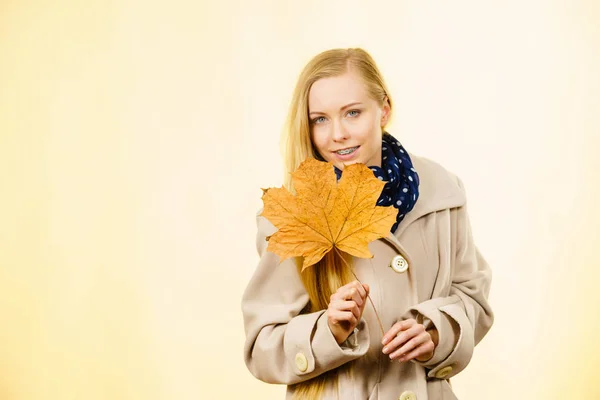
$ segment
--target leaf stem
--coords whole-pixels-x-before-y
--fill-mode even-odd
[[[372,300],[369,293],[367,296],[372,306],[379,324],[380,329],[383,337],[384,333],[385,334],[382,322]],[[334,245],[334,249],[340,258],[352,273],[355,278],[358,282],[362,284],[362,283],[355,273],[353,269],[349,265],[342,255],[340,253],[336,247]]]

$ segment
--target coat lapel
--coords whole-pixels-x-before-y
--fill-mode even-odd
[[[394,233],[390,232],[384,239],[396,247],[399,252],[405,257],[411,266],[412,262],[410,255],[401,244],[401,237],[408,227],[420,218],[430,213],[446,209],[463,206],[466,202],[466,197],[464,191],[459,186],[455,176],[450,173],[440,165],[426,158],[417,156],[410,154],[413,165],[419,176],[420,181],[419,188],[419,197],[413,209],[407,214]]]

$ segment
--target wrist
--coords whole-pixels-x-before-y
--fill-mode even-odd
[[[337,327],[331,323],[331,322],[328,318],[327,325],[332,335],[336,341],[338,345],[341,345],[346,340],[349,335],[349,334],[340,329],[335,329],[339,327]]]
[[[356,326],[353,330],[343,342],[339,344],[341,348],[342,347],[354,349],[358,346],[358,336],[359,330]]]

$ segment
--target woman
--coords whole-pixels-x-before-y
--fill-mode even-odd
[[[391,117],[392,103],[388,89],[374,61],[366,51],[354,48],[329,50],[315,56],[302,71],[295,89],[284,132],[285,186],[293,192],[291,174],[303,160],[312,157],[332,163],[339,178],[344,166],[356,163],[366,164],[378,178],[387,181],[377,205],[394,207],[398,210],[396,222],[388,236],[370,243],[369,248],[374,255],[373,259],[349,258],[358,281],[348,267],[333,264],[324,259],[300,273],[300,260],[287,259],[280,264],[278,255],[266,251],[266,238],[277,230],[264,216],[257,215],[259,264],[243,295],[242,304],[246,334],[245,362],[252,374],[264,382],[288,385],[286,399],[382,399],[421,400],[456,399],[448,380],[467,366],[475,346],[489,330],[493,322],[493,313],[487,300],[491,281],[491,270],[473,243],[466,206],[465,190],[460,179],[433,161],[410,154],[385,128]],[[385,332],[382,336],[379,319]]]

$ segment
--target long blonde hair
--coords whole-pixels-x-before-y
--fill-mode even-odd
[[[320,158],[312,142],[308,113],[308,103],[309,93],[313,83],[320,79],[342,75],[352,69],[362,77],[370,97],[383,106],[386,96],[391,110],[392,101],[383,78],[373,59],[365,50],[358,48],[333,49],[322,52],[311,59],[301,72],[294,90],[286,121],[282,133],[281,147],[284,161],[284,186],[293,193],[295,192],[290,174],[297,169],[301,162],[309,158]],[[296,261],[302,281],[309,295],[309,303],[305,312],[315,312],[327,309],[331,295],[340,287],[352,281],[354,276],[348,267],[352,268],[352,257],[344,254],[344,260],[330,252],[321,261],[300,273],[301,259],[297,257]],[[334,382],[336,389],[340,372],[345,369],[352,375],[352,363],[348,363],[343,366],[329,371],[310,380],[294,385],[294,399],[301,400],[308,399],[312,400],[321,398],[328,381]]]

